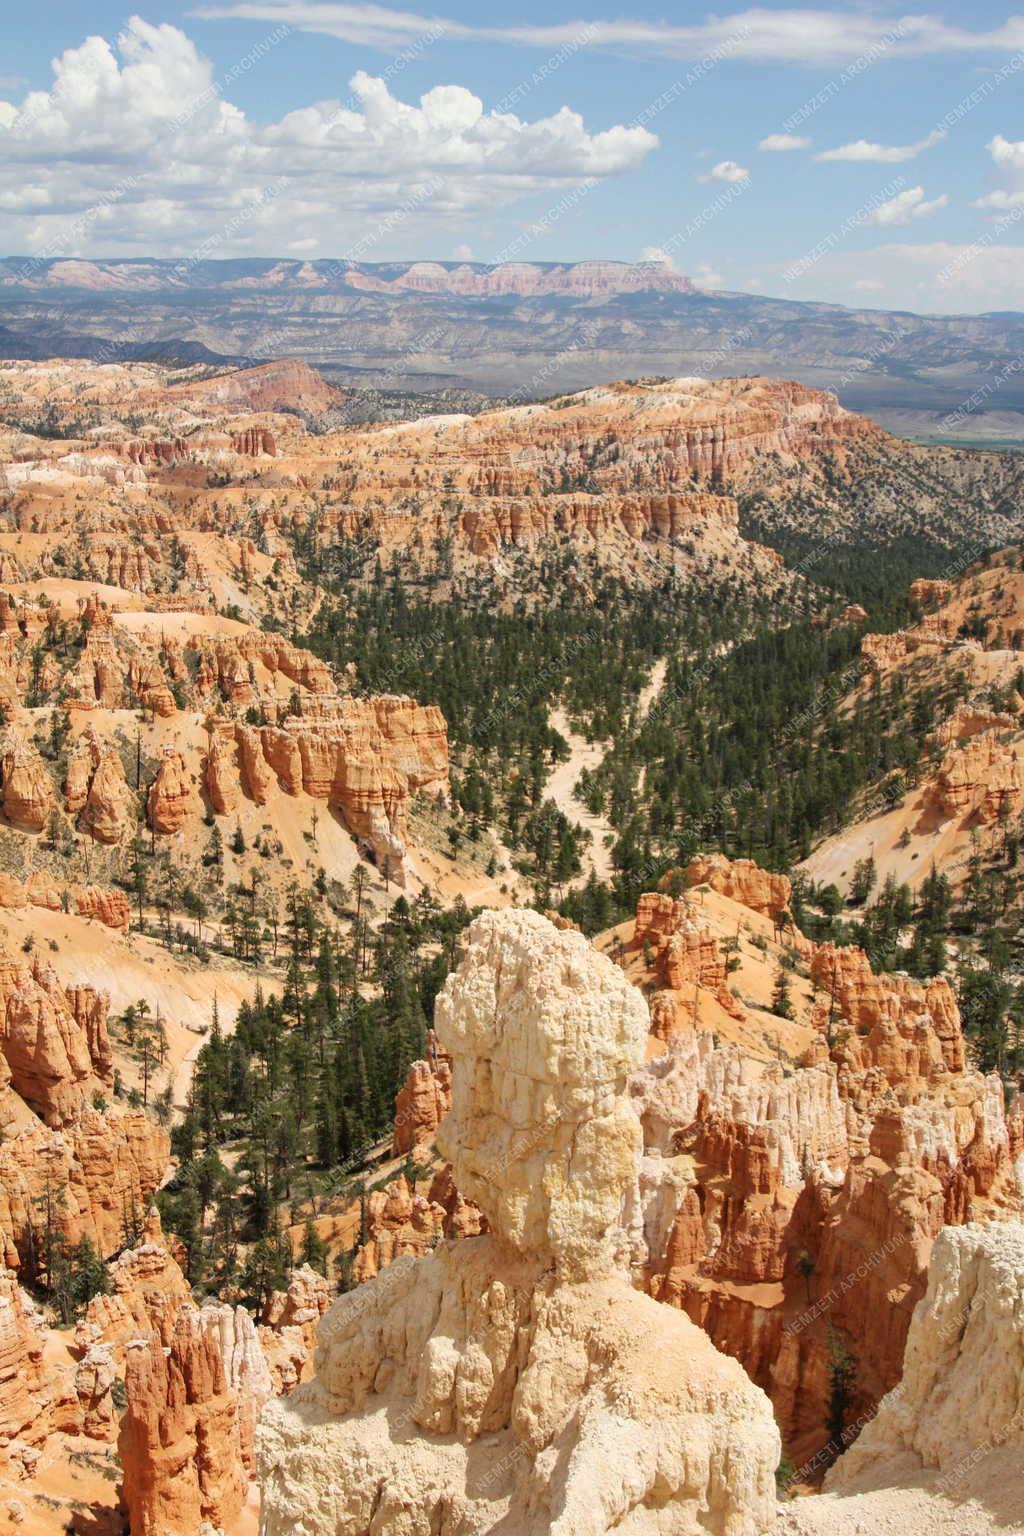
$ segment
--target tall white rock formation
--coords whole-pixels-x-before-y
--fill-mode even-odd
[[[640,1126],[625,1096],[626,1077],[641,1062],[648,1023],[645,1002],[619,971],[575,932],[560,932],[535,912],[486,913],[469,928],[467,956],[438,999],[436,1026],[441,1047],[453,1057],[453,1105],[442,1135],[459,1190],[480,1203],[492,1230],[484,1236],[443,1244],[425,1259],[400,1258],[375,1279],[336,1301],[321,1323],[314,1380],[265,1410],[256,1438],[265,1536],[566,1536],[752,1536],[772,1525],[779,1438],[767,1399],[687,1318],[629,1287],[621,1215],[636,1191]]]

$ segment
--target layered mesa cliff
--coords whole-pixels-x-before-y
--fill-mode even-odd
[[[713,577],[709,560],[770,584],[779,580],[776,556],[740,537],[733,488],[759,458],[794,464],[851,441],[884,436],[875,427],[840,409],[834,397],[778,380],[676,380],[613,384],[553,400],[460,417],[433,418],[349,435],[337,479],[339,494],[325,510],[324,521],[350,540],[371,527],[389,552],[402,547],[427,562],[436,543],[450,541],[467,560],[495,562],[564,540],[636,580],[652,582],[667,564]],[[391,510],[385,522],[373,512],[381,504]]]
[[[1000,455],[969,457],[905,443],[839,406],[834,395],[780,379],[646,379],[603,385],[574,394],[484,412],[306,433],[306,415],[329,427],[335,393],[304,365],[287,360],[207,378],[190,369],[174,375],[147,365],[15,364],[0,383],[0,492],[6,492],[0,535],[0,579],[83,578],[132,590],[240,606],[248,613],[278,612],[282,594],[302,605],[293,554],[341,543],[345,568],[371,575],[377,561],[434,577],[435,593],[464,577],[485,575],[507,594],[533,589],[556,550],[640,584],[659,584],[670,571],[711,584],[736,576],[773,591],[787,584],[777,556],[739,533],[738,497],[769,532],[806,534],[811,519],[818,541],[890,540],[896,530],[960,549],[966,537],[1010,538],[1020,489]],[[572,578],[586,588],[591,574],[577,569]]]
[[[330,410],[330,390],[303,365],[282,362],[214,377],[170,379],[143,365],[23,364],[6,372],[0,406],[0,489],[8,492],[0,548],[9,579],[75,576],[134,590],[275,608],[282,586],[301,597],[292,560],[295,538],[347,545],[347,558],[370,572],[378,555],[386,566],[399,558],[445,578],[481,571],[510,588],[523,585],[540,551],[564,545],[637,583],[659,582],[671,568],[714,582],[732,573],[774,588],[782,579],[776,556],[740,536],[735,492],[755,465],[773,464],[783,480],[791,466],[814,467],[858,442],[876,448],[886,435],[839,407],[833,396],[781,381],[684,379],[614,384],[543,403],[307,436],[299,412]]]
[[[505,262],[493,265],[465,262],[370,263],[351,261],[269,260],[249,263],[244,276],[227,264],[207,263],[203,279],[214,288],[255,292],[280,290],[447,293],[472,297],[565,295],[586,298],[641,291],[694,293],[693,281],[660,261],[635,263],[595,260],[566,263]],[[0,262],[0,286],[49,289],[67,286],[97,292],[180,290],[181,282],[193,275],[187,264],[149,259],[108,262],[74,259],[35,260],[27,271],[24,264]]]
[[[559,1533],[709,1531],[751,1535],[771,1520],[778,1437],[766,1398],[688,1320],[641,1295],[629,1285],[622,1217],[636,1183],[641,1130],[624,1094],[627,1075],[640,1061],[646,1029],[645,1005],[618,970],[576,934],[558,931],[537,913],[486,913],[469,929],[467,955],[438,1000],[438,1039],[453,1061],[453,1107],[441,1130],[458,1184],[487,1216],[488,1234],[441,1244],[425,1259],[399,1259],[375,1279],[336,1301],[321,1325],[313,1380],[265,1409],[256,1438],[267,1536],[413,1531]]]
[[[402,696],[357,697],[337,691],[330,670],[312,654],[260,629],[187,612],[138,615],[106,608],[95,591],[79,604],[76,638],[70,643],[61,606],[23,605],[0,591],[0,696],[11,724],[0,742],[0,806],[9,827],[36,834],[62,823],[103,846],[129,843],[142,825],[160,837],[197,836],[204,816],[231,817],[287,799],[333,811],[366,851],[399,882],[405,879],[406,817],[413,794],[445,795],[448,781],[447,732],[441,712]],[[23,712],[27,703],[49,708],[51,729],[67,740],[66,766],[57,773],[29,731],[38,718]],[[122,909],[107,918],[123,927],[129,916],[122,898]],[[129,730],[136,740],[135,754],[125,748]]]

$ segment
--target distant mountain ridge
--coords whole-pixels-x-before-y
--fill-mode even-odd
[[[835,392],[845,407],[869,414],[899,435],[965,443],[1024,444],[1024,314],[922,315],[701,288],[663,263],[602,261],[481,263],[462,261],[361,262],[252,258],[221,260],[130,258],[105,260],[0,258],[0,356],[162,357],[193,361],[300,359],[344,384],[418,393],[444,389],[517,399],[544,397],[599,385],[611,378],[774,376]]]
[[[568,263],[544,262],[508,262],[493,264],[420,260],[406,263],[371,263],[338,259],[310,261],[272,259],[258,260],[194,261],[187,259],[117,259],[98,261],[74,258],[13,258],[0,259],[0,287],[30,289],[75,288],[98,292],[155,292],[209,287],[257,291],[292,286],[301,289],[386,293],[419,292],[476,297],[565,295],[587,297],[647,291],[682,293],[696,292],[694,282],[663,263],[590,260]]]

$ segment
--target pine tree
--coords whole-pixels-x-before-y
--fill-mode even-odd
[[[829,1386],[826,1427],[829,1438],[828,1449],[833,1458],[837,1457],[845,1448],[847,1418],[857,1378],[857,1361],[839,1334],[830,1327],[828,1333],[828,1361],[827,1365]]]
[[[311,1218],[305,1223],[303,1243],[301,1251],[301,1262],[308,1265],[326,1277],[327,1273],[328,1247],[319,1234]]]
[[[789,977],[784,967],[778,966],[776,973],[771,1004],[771,1011],[781,1017],[787,1019],[792,1018],[793,1010]]]

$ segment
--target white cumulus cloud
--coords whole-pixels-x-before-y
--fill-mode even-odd
[[[642,248],[642,261],[656,263],[674,269],[675,265],[675,258],[662,247],[647,245]]]
[[[727,183],[736,183],[748,180],[750,175],[749,170],[736,162],[731,160],[724,160],[715,164],[708,173],[697,178],[703,182],[716,181]]]
[[[999,214],[1024,207],[1024,140],[1012,141],[997,133],[986,146],[999,173],[1005,177],[1009,185],[993,191],[973,201],[972,206]]]
[[[548,194],[554,209],[566,190],[637,168],[658,140],[647,128],[619,125],[593,133],[569,106],[530,122],[510,112],[489,111],[479,97],[459,84],[439,84],[411,104],[394,96],[385,81],[359,70],[349,82],[350,99],[311,102],[262,127],[222,95],[209,62],[181,29],[131,18],[114,45],[95,35],[55,59],[51,89],[31,91],[19,102],[0,102],[0,246],[33,254],[129,253],[140,248],[211,257],[292,247],[384,258],[399,227],[425,228],[470,210],[491,210],[531,194]],[[252,65],[253,71],[278,67],[271,49]]]
[[[721,288],[726,280],[724,274],[707,263],[701,263],[693,269],[690,275],[697,287],[707,290]]]
[[[868,214],[866,222],[878,226],[891,226],[904,225],[930,216],[948,205],[949,199],[945,193],[930,201],[925,199],[924,191],[921,185],[903,190],[890,199],[880,204]]]
[[[841,161],[852,162],[901,163],[916,157],[919,153],[932,147],[946,137],[946,130],[935,129],[920,140],[907,145],[889,146],[862,139],[819,153],[814,157],[819,161],[834,162]]]
[[[810,138],[784,132],[769,135],[761,139],[758,145],[759,150],[771,152],[791,152],[809,147],[812,142]]]

